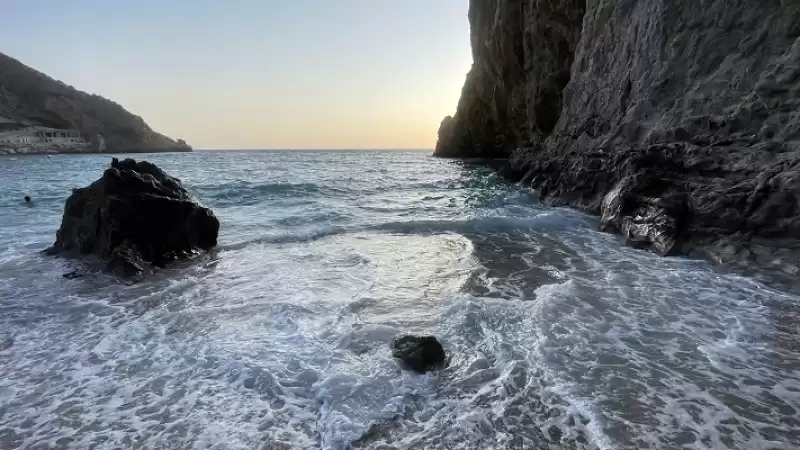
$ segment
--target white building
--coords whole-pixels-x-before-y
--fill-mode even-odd
[[[29,125],[8,118],[0,117],[0,145],[51,145],[88,144],[88,141],[82,135],[80,131],[72,129],[59,129]]]

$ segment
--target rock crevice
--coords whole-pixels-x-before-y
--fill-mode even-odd
[[[513,174],[536,189],[547,202],[578,207],[601,215],[602,228],[621,233],[632,245],[651,246],[664,255],[700,250],[724,260],[732,256],[754,258],[797,247],[800,234],[800,20],[800,3],[779,1],[601,0],[590,2],[575,0],[472,0],[470,14],[474,62],[454,116],[443,121],[435,154],[440,156],[509,158]]]

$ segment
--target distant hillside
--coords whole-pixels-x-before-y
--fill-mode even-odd
[[[101,96],[85,93],[52,78],[0,52],[0,120],[4,119],[28,126],[64,130],[77,130],[87,142],[97,139],[98,134],[105,143],[105,150],[122,152],[161,151],[190,151],[191,147],[181,140],[176,141],[154,131],[148,126],[142,118],[131,113],[118,104]]]

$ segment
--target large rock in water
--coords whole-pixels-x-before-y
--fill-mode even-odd
[[[550,203],[574,206],[602,215],[602,228],[622,233],[631,244],[652,246],[664,255],[698,250],[718,259],[745,258],[797,270],[800,230],[800,1],[688,0],[471,0],[469,13],[474,64],[467,78],[455,115],[443,124],[435,154],[443,156],[510,156],[514,172]]]
[[[129,274],[136,274],[147,270],[148,266],[162,266],[170,262],[186,259],[199,251],[212,249],[217,243],[219,222],[211,210],[202,206],[189,195],[180,182],[149,162],[130,159],[120,161],[115,158],[102,177],[87,187],[74,190],[66,203],[62,222],[52,251],[79,255],[95,255],[110,262],[110,268]]]

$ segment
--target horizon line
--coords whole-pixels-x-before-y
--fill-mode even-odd
[[[433,152],[436,149],[430,148],[373,148],[369,147],[357,148],[288,148],[283,148],[277,147],[279,148],[193,148],[192,151],[417,151],[421,152],[425,151],[429,151]]]

